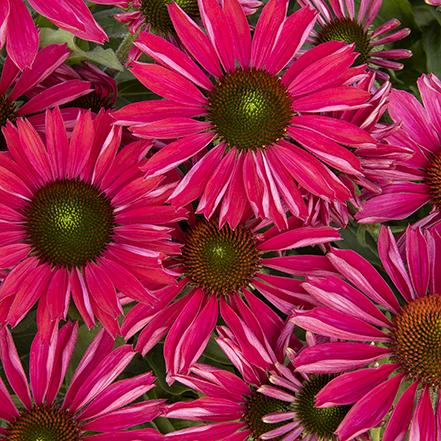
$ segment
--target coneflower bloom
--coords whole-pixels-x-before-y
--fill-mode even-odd
[[[2,0],[0,8],[0,49],[5,45],[9,56],[20,70],[31,67],[35,61],[39,45],[39,32],[33,21],[30,13],[22,0]],[[58,0],[54,2],[49,2],[45,0],[28,0],[30,5],[40,14],[47,18],[60,28],[64,29],[85,40],[96,42],[101,44],[108,40],[107,35],[95,20],[87,6],[83,1],[65,0]]]
[[[377,77],[385,81],[390,77],[385,73],[377,69],[377,67],[399,70],[403,68],[403,64],[389,60],[407,58],[412,56],[412,51],[405,49],[382,50],[384,45],[401,39],[409,35],[411,29],[405,28],[388,35],[384,35],[398,27],[401,23],[396,19],[392,19],[371,32],[370,28],[382,4],[382,0],[362,0],[357,13],[354,0],[349,0],[344,2],[320,0],[297,0],[301,6],[309,5],[315,7],[320,14],[317,19],[318,29],[312,31],[306,42],[315,45],[334,40],[344,41],[348,44],[355,43],[355,51],[360,54],[355,61],[355,65],[362,65],[367,63],[367,70],[376,72]]]
[[[58,68],[68,57],[71,52],[65,45],[49,45],[37,53],[35,66],[31,69],[27,68],[21,73],[9,55],[7,56],[1,73],[0,86],[0,129],[6,125],[7,121],[15,123],[18,117],[27,117],[31,123],[37,125],[38,130],[43,128],[38,126],[41,119],[39,113],[49,108],[64,104],[91,92],[90,82],[79,79],[72,79],[42,90],[37,94],[32,92],[35,88]],[[18,98],[28,97],[28,91],[31,99],[19,107]],[[5,150],[6,146],[3,135],[0,133],[0,150]],[[70,117],[76,119],[78,111]]]
[[[234,231],[226,224],[220,229],[218,218],[196,220],[190,216],[189,224],[182,231],[179,227],[172,233],[182,245],[182,256],[168,262],[168,268],[182,275],[177,285],[165,288],[155,293],[160,300],[154,308],[139,304],[132,308],[123,320],[122,333],[128,338],[141,330],[136,348],[144,355],[165,335],[164,354],[168,374],[186,373],[203,352],[218,319],[219,303],[221,314],[225,319],[222,305],[226,303],[236,303],[242,294],[256,316],[268,318],[268,309],[256,300],[251,290],[256,289],[271,303],[285,314],[289,313],[293,307],[306,304],[311,308],[309,301],[313,299],[300,286],[301,281],[294,278],[268,274],[265,268],[272,268],[286,274],[301,276],[327,274],[332,267],[324,256],[295,255],[273,256],[271,251],[278,251],[331,242],[340,238],[336,229],[328,227],[316,228],[297,227],[301,222],[291,217],[292,228],[281,234],[275,226],[260,234],[255,223],[241,223]]]
[[[425,204],[433,204],[433,210],[439,210],[441,206],[441,126],[438,109],[441,98],[441,82],[434,74],[424,75],[418,79],[418,87],[422,98],[423,104],[408,92],[392,89],[390,96],[389,114],[395,122],[400,124],[400,128],[384,139],[393,147],[398,146],[406,147],[413,156],[395,160],[395,182],[390,183],[382,186],[382,191],[380,195],[364,192],[363,197],[368,199],[363,206],[363,211],[358,213],[356,217],[360,223],[376,223],[396,219],[403,219],[409,216]]]
[[[16,326],[39,298],[37,322],[42,335],[48,337],[52,328],[66,316],[71,296],[88,327],[95,325],[95,315],[114,337],[119,331],[117,317],[123,313],[116,289],[133,300],[153,305],[155,298],[139,281],[166,284],[176,282],[172,274],[162,267],[162,260],[168,255],[178,254],[179,248],[168,241],[170,229],[166,224],[185,218],[186,210],[164,205],[174,185],[159,186],[163,178],[144,179],[140,167],[151,144],[143,141],[130,144],[119,151],[122,130],[111,125],[113,119],[103,111],[92,121],[90,111],[80,116],[69,140],[59,109],[46,112],[46,145],[27,120],[17,119],[17,128],[9,122],[3,132],[10,152],[3,152],[0,168],[1,235],[0,252],[0,268],[10,270],[2,283],[0,294],[0,323]]]
[[[148,372],[129,379],[115,381],[132,359],[136,353],[130,345],[122,345],[113,350],[114,341],[104,329],[100,330],[88,348],[81,360],[62,400],[58,396],[71,361],[78,334],[78,325],[69,322],[59,330],[54,331],[49,342],[45,343],[39,332],[34,338],[30,352],[29,384],[11,334],[7,326],[0,331],[0,355],[4,370],[9,383],[9,388],[0,378],[0,416],[2,423],[0,430],[0,439],[7,441],[20,440],[95,441],[101,441],[114,439],[131,441],[138,440],[163,441],[163,436],[153,429],[125,430],[156,418],[160,415],[164,406],[164,400],[147,400],[134,403],[132,402],[154,387],[155,378]],[[13,399],[7,390],[12,389],[19,400]]]
[[[315,14],[310,8],[303,8],[286,19],[287,0],[270,0],[261,13],[252,39],[246,18],[236,0],[225,0],[223,10],[215,0],[199,0],[199,7],[207,35],[174,3],[169,6],[171,18],[183,45],[208,74],[203,72],[189,56],[155,35],[142,33],[135,44],[161,65],[135,63],[132,72],[147,88],[168,99],[130,104],[114,114],[118,124],[128,125],[135,135],[146,138],[174,140],[153,156],[143,169],[148,177],[159,175],[193,157],[193,167],[178,185],[171,198],[175,205],[182,206],[201,196],[198,212],[210,218],[219,206],[222,215],[233,229],[247,210],[252,209],[256,217],[272,220],[280,228],[286,228],[286,211],[290,210],[293,215],[305,219],[309,213],[297,185],[326,200],[344,202],[351,197],[350,192],[333,170],[363,177],[363,169],[357,156],[340,144],[355,148],[375,146],[375,141],[368,133],[350,123],[313,113],[337,110],[363,105],[371,94],[347,85],[359,79],[364,67],[349,68],[357,55],[342,42],[332,42],[313,48],[292,65],[282,76],[278,75],[303,43],[314,23]]]
[[[435,440],[440,438],[441,404],[441,327],[441,278],[439,269],[441,265],[441,236],[434,230],[407,229],[405,250],[406,262],[400,256],[396,242],[391,232],[383,226],[381,230],[378,249],[383,266],[401,296],[397,298],[391,288],[371,265],[359,255],[349,250],[333,250],[328,256],[333,265],[350,283],[335,277],[311,279],[303,287],[328,308],[316,308],[307,312],[297,311],[294,322],[307,330],[349,341],[330,343],[306,349],[294,361],[298,372],[317,373],[331,373],[361,369],[353,372],[346,373],[333,380],[317,395],[317,405],[321,407],[354,404],[336,431],[341,441],[346,441],[372,427],[379,425],[392,407],[400,387],[405,389],[395,406],[386,424],[382,441],[402,440],[408,431],[409,440]],[[369,364],[388,357],[380,367],[365,368]],[[384,309],[392,316],[391,320],[383,313]]]

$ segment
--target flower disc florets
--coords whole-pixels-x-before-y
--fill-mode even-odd
[[[189,232],[182,250],[182,256],[185,268],[192,283],[210,293],[218,295],[227,295],[246,287],[258,269],[259,263],[259,253],[253,233],[241,224],[233,231],[227,224],[220,229],[218,227],[218,220],[214,219],[208,221],[204,219],[198,222]]]
[[[393,320],[394,326],[392,334],[392,338],[393,342],[391,346],[394,351],[394,359],[399,362],[404,370],[408,372],[410,378],[432,386],[441,387],[441,296],[438,294],[428,294],[428,295],[418,298],[404,306],[400,313]]]
[[[332,439],[333,435],[337,428],[352,406],[350,405],[336,406],[325,408],[319,408],[315,407],[315,397],[319,391],[335,377],[335,375],[321,374],[311,376],[310,380],[304,382],[302,389],[296,396],[296,402],[292,404],[293,409],[297,414],[297,418],[301,420],[302,424],[305,429],[304,433],[317,435],[318,439]]]
[[[340,19],[335,18],[328,23],[318,32],[318,36],[316,39],[317,44],[332,41],[344,41],[348,44],[355,43],[355,52],[359,52],[359,55],[353,64],[357,66],[367,63],[370,51],[370,40],[367,32],[360,23],[353,19],[349,18]]]
[[[441,206],[441,154],[439,154],[432,159],[430,167],[426,170],[426,181],[429,186],[431,195],[432,195],[434,203],[439,206]]]
[[[113,232],[114,216],[110,201],[102,191],[91,184],[78,179],[57,179],[40,188],[24,209],[25,227],[28,242],[32,245],[34,253],[43,260],[66,268],[80,267],[100,256],[105,247],[111,240]]]
[[[172,3],[172,0],[142,0],[141,10],[146,19],[146,22],[152,26],[156,30],[158,30],[165,34],[168,33],[174,33],[174,27],[168,12],[167,5]],[[176,4],[182,8],[191,18],[196,20],[200,18],[199,10],[197,0],[177,0]]]
[[[256,391],[248,400],[246,416],[245,414],[244,418],[252,432],[252,440],[259,440],[261,435],[285,424],[285,422],[277,423],[274,424],[264,423],[261,418],[268,414],[285,412],[290,411],[289,403],[263,394]],[[276,441],[282,438],[282,436],[272,439]]]
[[[6,151],[7,147],[5,139],[1,131],[1,127],[5,127],[8,120],[15,124],[17,118],[14,112],[15,108],[13,104],[8,103],[4,95],[0,95],[0,151]]]
[[[216,85],[209,95],[208,118],[214,127],[221,141],[225,141],[230,148],[235,147],[239,150],[254,150],[272,145],[285,136],[287,128],[294,114],[292,106],[292,100],[286,87],[282,83],[280,78],[274,76],[261,69],[252,68],[248,70],[238,68],[232,73],[227,73]]]
[[[1,440],[8,441],[80,441],[80,430],[75,420],[65,411],[55,407],[34,407],[29,410],[25,410],[7,426],[5,435]]]

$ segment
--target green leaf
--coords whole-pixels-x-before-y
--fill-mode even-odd
[[[85,60],[91,61],[109,68],[121,71],[124,69],[120,62],[118,60],[115,53],[112,48],[105,49],[101,46],[97,45],[91,50],[88,51],[89,43],[82,40],[76,37],[71,33],[61,29],[55,30],[47,28],[42,28],[40,36],[40,46],[44,47],[51,44],[61,44],[66,43],[68,47],[72,52],[67,61],[73,65]]]

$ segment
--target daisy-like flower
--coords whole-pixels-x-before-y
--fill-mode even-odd
[[[152,420],[161,414],[164,400],[148,400],[129,404],[154,387],[154,378],[150,372],[115,382],[136,353],[130,345],[122,345],[113,350],[114,340],[102,328],[98,333],[83,356],[67,389],[64,398],[60,399],[59,393],[73,354],[78,334],[78,326],[69,322],[59,330],[55,330],[49,342],[44,342],[39,332],[34,338],[30,352],[29,384],[11,334],[7,326],[0,331],[0,357],[10,387],[19,399],[14,401],[5,385],[0,378],[0,417],[4,425],[0,429],[0,439],[7,441],[26,440],[89,441],[128,440],[141,440],[158,441],[163,440],[163,436],[153,429],[125,430],[132,427]]]
[[[162,261],[167,255],[179,253],[179,248],[168,241],[170,229],[164,225],[184,218],[186,210],[164,205],[174,185],[159,186],[163,178],[144,179],[140,167],[151,144],[143,141],[130,144],[118,152],[122,131],[111,124],[112,118],[103,111],[92,121],[90,112],[80,115],[69,141],[59,109],[46,113],[46,144],[26,120],[17,119],[17,128],[9,122],[3,132],[10,151],[3,154],[0,169],[1,236],[0,257],[0,268],[10,270],[3,282],[0,293],[0,322],[16,326],[39,298],[37,317],[39,329],[46,338],[59,320],[66,317],[71,295],[88,327],[95,325],[94,314],[113,336],[119,332],[117,317],[123,313],[117,291],[133,300],[152,305],[156,299],[139,281],[168,284],[176,282],[172,274],[162,267]]]
[[[385,139],[392,146],[403,146],[411,152],[413,156],[395,161],[395,182],[382,186],[382,192],[379,196],[366,191],[362,196],[368,199],[364,204],[362,212],[358,213],[356,217],[360,223],[376,223],[396,219],[403,219],[409,216],[425,204],[432,203],[434,212],[441,208],[441,126],[438,109],[441,102],[441,82],[434,74],[424,75],[418,79],[418,87],[423,101],[423,105],[412,95],[408,92],[392,89],[390,96],[389,114],[395,122],[400,124],[400,128]]]
[[[135,63],[132,72],[148,88],[168,99],[130,104],[114,114],[118,124],[128,125],[136,136],[155,139],[178,139],[163,148],[153,156],[143,169],[148,177],[159,175],[193,157],[193,166],[170,197],[175,205],[184,206],[201,195],[198,212],[210,218],[219,207],[221,223],[226,221],[234,229],[246,211],[251,208],[257,217],[274,221],[279,228],[286,228],[286,209],[303,220],[309,214],[297,184],[326,200],[344,202],[351,197],[350,191],[332,170],[359,176],[364,175],[358,157],[340,144],[357,148],[376,145],[374,139],[363,130],[347,122],[312,113],[343,109],[364,104],[371,94],[346,85],[360,79],[363,67],[349,68],[357,55],[342,42],[332,42],[313,48],[292,65],[283,75],[278,75],[303,43],[314,23],[315,14],[308,6],[286,18],[287,0],[270,0],[261,13],[252,39],[246,18],[236,0],[225,0],[223,9],[213,0],[199,0],[199,7],[207,35],[175,4],[169,6],[171,18],[184,46],[209,75],[204,73],[186,54],[157,36],[141,33],[136,45],[161,65]],[[288,136],[293,138],[296,143],[289,142]]]
[[[396,18],[385,23],[373,31],[370,28],[382,4],[382,0],[362,0],[357,13],[354,0],[342,2],[322,0],[297,0],[301,6],[309,5],[315,7],[320,14],[317,19],[318,29],[312,31],[306,42],[313,45],[335,40],[344,41],[348,44],[354,43],[359,56],[355,61],[356,65],[368,64],[367,70],[376,72],[377,77],[385,81],[390,77],[385,73],[377,69],[377,67],[399,70],[403,68],[403,64],[389,60],[407,58],[412,56],[412,51],[405,49],[382,50],[384,45],[401,39],[409,35],[410,29],[406,28],[394,32],[388,35],[384,35],[401,25]]]
[[[189,225],[182,232],[178,227],[174,234],[182,245],[182,256],[169,262],[169,268],[183,276],[176,286],[168,287],[154,293],[161,299],[153,309],[141,304],[136,305],[125,317],[122,327],[123,334],[128,338],[141,329],[136,348],[144,355],[165,335],[164,354],[168,374],[186,373],[192,364],[196,362],[206,346],[218,318],[219,304],[222,316],[225,320],[222,304],[235,303],[243,295],[255,315],[268,320],[270,309],[257,300],[251,289],[256,289],[277,308],[288,315],[294,306],[307,304],[311,308],[310,300],[316,303],[300,286],[301,280],[268,274],[267,268],[275,269],[283,273],[301,276],[327,274],[332,267],[324,256],[293,255],[274,257],[271,252],[330,242],[340,238],[336,229],[328,227],[316,228],[300,228],[297,218],[290,218],[293,227],[281,234],[275,226],[260,235],[252,225],[242,223],[234,231],[226,224],[220,229],[217,218],[195,220],[190,218]],[[173,302],[180,293],[185,294]],[[315,270],[322,265],[321,271]]]
[[[0,7],[0,49],[6,44],[7,53],[20,70],[31,67],[36,60],[39,44],[39,32],[33,21],[30,13],[22,0],[2,0]],[[52,3],[45,0],[28,0],[29,4],[40,14],[47,18],[60,28],[64,29],[85,40],[96,42],[101,44],[108,40],[107,35],[95,20],[85,3],[80,0],[58,0]]]
[[[355,403],[336,431],[341,441],[346,441],[368,429],[380,424],[391,408],[400,387],[405,389],[395,406],[386,425],[382,441],[402,440],[408,431],[408,440],[437,440],[441,435],[441,369],[441,279],[439,269],[441,265],[441,236],[435,231],[408,228],[406,234],[406,263],[401,257],[395,240],[390,230],[382,227],[379,241],[379,254],[385,270],[402,297],[398,299],[391,288],[371,265],[355,252],[348,250],[333,250],[328,256],[333,265],[351,284],[333,276],[322,279],[310,280],[302,286],[327,307],[305,312],[298,311],[294,322],[307,330],[350,341],[324,344],[304,350],[294,361],[298,372],[319,373],[345,372],[356,368],[360,370],[343,374],[330,382],[317,396],[317,406],[324,407]],[[380,367],[365,368],[368,364],[387,358]],[[391,321],[373,302],[378,304],[392,316]]]
[[[15,123],[18,117],[26,117],[38,130],[43,129],[39,124],[41,120],[39,113],[49,108],[64,104],[91,92],[90,82],[79,79],[71,79],[36,93],[32,91],[50,75],[68,58],[70,51],[65,45],[57,45],[53,44],[46,47],[38,52],[35,65],[32,69],[28,68],[21,73],[9,55],[7,56],[1,73],[0,86],[0,129],[6,125],[7,121]],[[17,100],[23,96],[32,98],[19,107]],[[3,136],[0,132],[0,150],[6,150],[6,144]],[[78,111],[70,117],[76,119]]]

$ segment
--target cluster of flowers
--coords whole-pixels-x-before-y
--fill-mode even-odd
[[[371,28],[382,0],[362,0],[356,9],[353,1],[300,0],[295,13],[288,14],[288,0],[270,0],[264,4],[254,0],[193,0],[170,2],[147,0],[93,0],[122,10],[115,19],[126,24],[134,42],[127,54],[129,72],[161,99],[135,102],[116,110],[117,82],[92,62],[69,66],[67,45],[52,44],[39,49],[39,30],[23,0],[2,0],[0,7],[0,44],[5,54],[0,81],[0,358],[7,383],[0,378],[0,439],[11,441],[103,441],[120,440],[243,441],[247,440],[310,441],[372,440],[370,430],[383,425],[382,441],[435,441],[441,438],[441,83],[432,73],[417,80],[422,104],[411,93],[393,89],[383,68],[400,69],[402,64],[389,60],[411,57],[406,49],[383,50],[383,46],[408,35],[395,18],[375,29]],[[405,229],[397,240],[386,225],[378,230],[378,252],[387,280],[367,260],[354,251],[333,246],[349,223],[369,224],[405,219],[427,204],[431,214]],[[82,39],[102,43],[108,38],[82,0],[27,1],[37,13]],[[136,354],[146,355],[162,341],[167,384],[177,382],[196,392],[191,399],[169,403],[163,397],[146,399],[156,380],[151,371],[126,379],[117,379]],[[25,372],[11,332],[33,309],[39,327],[29,352],[29,375]],[[74,314],[91,330],[101,327],[65,386],[79,331],[79,322],[60,323]],[[231,362],[231,370],[199,362],[212,336]],[[157,417],[195,421],[184,428],[161,433],[151,422]],[[117,335],[130,342],[113,349]],[[248,15],[259,14],[256,26],[250,26]],[[295,336],[298,327],[307,331],[303,340]]]

